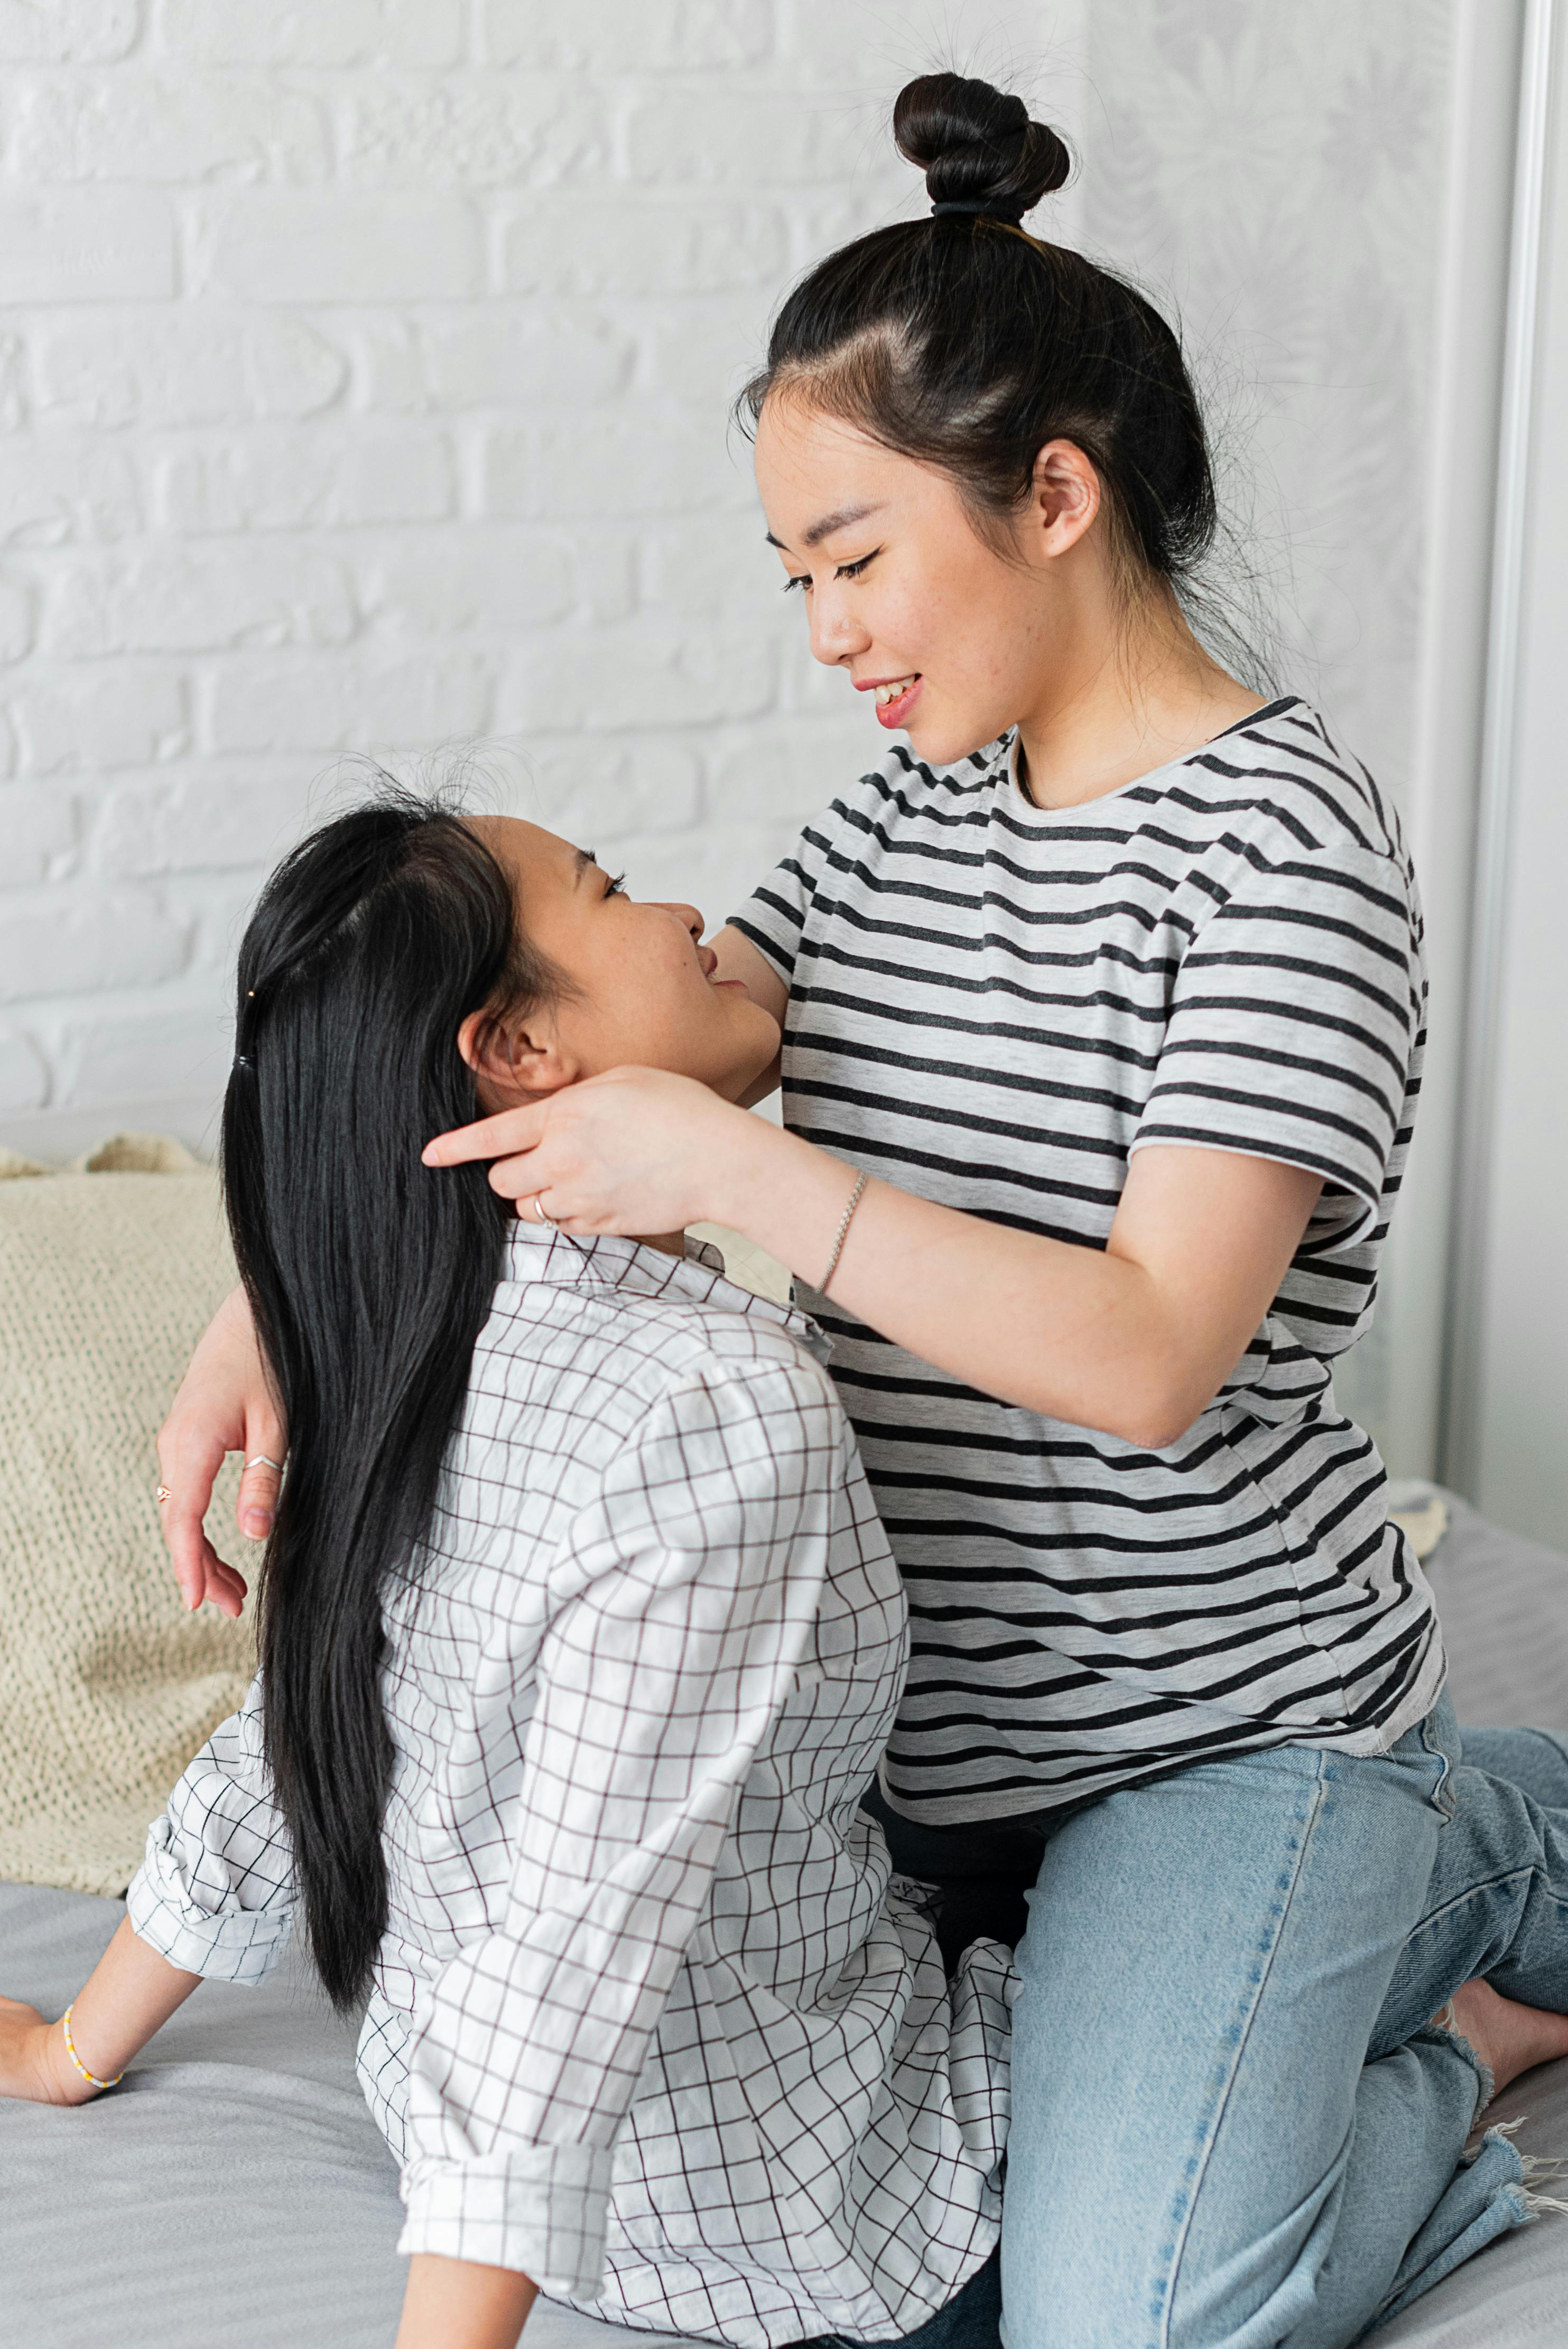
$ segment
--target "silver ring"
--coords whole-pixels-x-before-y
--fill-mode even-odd
[[[283,1471],[283,1464],[277,1462],[265,1455],[258,1454],[247,1460],[245,1465],[247,1471],[257,1465],[266,1465],[281,1475]]]
[[[553,1229],[558,1228],[555,1221],[543,1207],[542,1195],[535,1195],[533,1204],[536,1219],[541,1223],[548,1226]]]

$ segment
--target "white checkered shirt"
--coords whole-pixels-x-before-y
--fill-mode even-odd
[[[916,1900],[890,1885],[885,1844],[857,1806],[895,1716],[907,1656],[905,1598],[812,1323],[728,1284],[705,1252],[681,1262],[623,1239],[579,1243],[519,1224],[474,1365],[416,1594],[390,1604],[385,1702],[398,1762],[384,1828],[391,1905],[358,2052],[367,2099],[403,2168],[403,2248],[522,2270],[550,2292],[625,2323],[767,2348],[828,2333],[892,2340],[923,2323],[981,2263],[997,2238],[1006,2113],[1008,1959],[981,1943],[950,1985]],[[263,1765],[257,1689],[181,1779],[129,1896],[135,1930],[182,1968],[235,1981],[259,1981],[289,1931],[293,1862]]]

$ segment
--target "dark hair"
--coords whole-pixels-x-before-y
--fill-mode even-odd
[[[464,1395],[472,1350],[502,1269],[506,1212],[477,1164],[433,1174],[419,1159],[431,1135],[478,1114],[474,1082],[456,1047],[459,1023],[478,1009],[501,1016],[558,994],[561,981],[521,936],[506,874],[455,808],[384,782],[375,800],[324,825],[285,859],[267,883],[239,950],[237,1052],[223,1106],[221,1169],[237,1264],[290,1431],[288,1468],[263,1566],[260,1634],[265,1751],[276,1799],[291,1835],[299,1896],[316,1962],[334,2004],[345,2009],[363,1994],[388,1914],[381,1829],[393,1756],[380,1698],[384,1592],[395,1578],[418,1576],[418,1549],[433,1516],[443,1454]]]
[[[772,329],[765,367],[742,392],[738,410],[753,426],[771,393],[797,390],[892,450],[941,468],[952,477],[982,530],[1010,523],[1028,499],[1038,450],[1058,437],[1077,444],[1099,473],[1115,551],[1135,575],[1184,583],[1210,547],[1218,521],[1214,481],[1199,404],[1174,331],[1136,287],[1079,254],[1030,237],[1017,222],[1069,176],[1071,155],[1060,137],[990,84],[943,72],[909,82],[898,98],[892,128],[900,153],[923,170],[933,203],[963,208],[879,229],[827,255],[789,294]]]

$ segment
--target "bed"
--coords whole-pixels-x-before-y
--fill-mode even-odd
[[[301,1962],[292,1958],[260,1992],[205,1984],[139,2060],[115,2095],[77,2113],[0,2104],[0,2342],[15,2349],[390,2349],[403,2283],[395,2169],[368,2116],[352,2073],[352,2031],[333,2018]],[[1503,1724],[1530,1722],[1568,1732],[1568,1559],[1502,1533],[1453,1500],[1449,1528],[1428,1563],[1452,1652],[1452,1689],[1461,1721]],[[1480,2255],[1376,2337],[1388,2349],[1558,2349],[1568,2341],[1568,2216],[1547,2215]],[[123,1910],[118,1900],[13,1883],[0,1886],[0,1988],[57,2013],[110,1936]],[[1543,2156],[1568,2154],[1568,2062],[1524,2077],[1488,2117],[1521,2120],[1521,2148]],[[621,2349],[632,2335],[541,2302],[525,2329],[528,2349]]]

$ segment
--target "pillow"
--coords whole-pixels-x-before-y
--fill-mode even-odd
[[[0,1877],[103,1895],[122,1893],[140,1858],[147,1827],[192,1754],[241,1699],[253,1669],[253,1630],[204,1608],[192,1617],[183,1608],[159,1532],[155,1434],[202,1328],[235,1278],[213,1174],[162,1137],[119,1136],[61,1174],[0,1153]],[[261,1553],[240,1538],[232,1520],[238,1462],[221,1479],[209,1526],[221,1554],[251,1575]]]
[[[719,1225],[701,1223],[690,1226],[690,1237],[716,1246],[723,1260],[726,1278],[733,1284],[775,1303],[788,1306],[792,1294],[792,1277],[786,1267],[743,1236]]]

